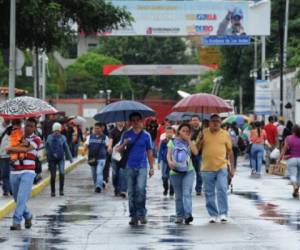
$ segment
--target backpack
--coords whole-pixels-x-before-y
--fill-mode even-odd
[[[236,133],[233,129],[229,131],[230,139],[231,137],[232,144],[234,147],[238,147],[239,134],[238,136]]]
[[[52,140],[50,144],[50,152],[49,152],[51,156],[52,157],[56,160],[60,160],[64,159],[64,149],[63,145],[64,143],[62,139],[62,136],[58,135],[53,135]]]
[[[173,140],[174,146],[172,153],[172,158],[175,164],[175,169],[172,169],[176,172],[181,173],[186,173],[188,170],[190,158],[190,152],[189,145],[185,142],[181,140],[175,139]]]

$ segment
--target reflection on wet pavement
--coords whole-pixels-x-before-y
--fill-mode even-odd
[[[93,206],[89,204],[68,204],[66,205],[62,205],[56,210],[54,214],[35,217],[37,221],[42,221],[46,220],[47,227],[45,228],[46,233],[51,235],[51,238],[39,238],[25,237],[23,240],[24,245],[20,246],[15,246],[19,249],[23,249],[36,250],[45,249],[62,250],[66,248],[58,247],[58,245],[67,242],[67,239],[63,239],[59,236],[64,232],[61,230],[67,226],[63,223],[72,223],[81,221],[92,220],[99,218],[99,216],[94,215],[90,215],[84,214],[93,210]]]
[[[300,211],[294,214],[288,211],[280,210],[277,205],[263,200],[256,192],[234,192],[235,195],[241,196],[248,199],[253,200],[256,206],[263,213],[259,215],[265,219],[270,220],[271,220],[281,225],[286,225],[290,227],[291,229],[295,230],[300,231]]]

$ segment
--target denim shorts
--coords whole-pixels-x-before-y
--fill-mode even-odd
[[[295,157],[288,159],[287,163],[288,167],[288,171],[290,179],[292,183],[300,185],[300,158],[298,157]]]

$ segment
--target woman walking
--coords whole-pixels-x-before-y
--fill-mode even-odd
[[[267,140],[266,133],[261,127],[261,122],[257,121],[254,124],[254,128],[251,130],[250,135],[250,142],[252,143],[251,150],[251,166],[252,170],[251,172],[251,176],[256,177],[261,177],[261,168],[263,159],[264,151],[264,145],[266,138]]]
[[[280,162],[284,157],[286,155],[288,159],[287,161],[289,176],[293,186],[293,195],[294,199],[299,197],[300,175],[300,126],[298,125],[294,125],[292,131],[292,135],[288,136],[285,140],[285,141],[280,157],[277,162],[278,165]]]
[[[171,169],[170,174],[171,182],[173,186],[175,194],[176,216],[177,217],[175,223],[178,224],[182,224],[184,220],[186,225],[193,221],[192,210],[192,194],[194,175],[194,170],[193,165],[191,159],[191,153],[198,155],[198,150],[191,140],[191,128],[189,124],[184,123],[179,126],[175,140],[170,140],[168,144],[168,151],[167,158],[170,169]]]

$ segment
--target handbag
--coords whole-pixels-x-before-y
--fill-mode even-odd
[[[88,159],[88,164],[92,167],[96,167],[98,162],[97,163],[97,159],[94,157]]]
[[[138,135],[136,138],[131,144],[127,145],[127,146],[123,152],[122,155],[121,159],[117,162],[117,167],[121,168],[125,168],[128,160],[129,154],[131,150],[138,140],[143,132],[143,129]]]

